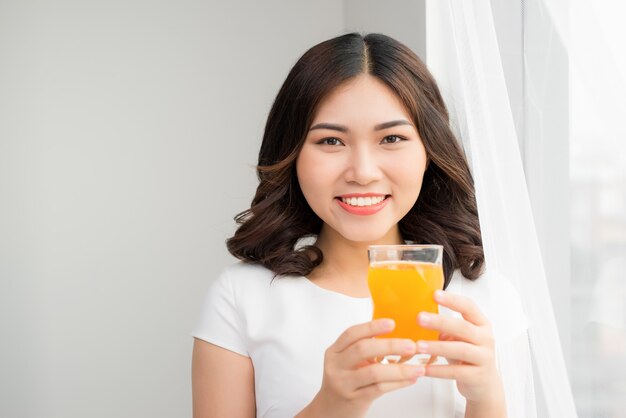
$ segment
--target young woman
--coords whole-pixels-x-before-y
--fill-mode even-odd
[[[497,319],[498,308],[484,294],[483,253],[473,182],[464,154],[450,129],[447,110],[433,78],[419,58],[405,46],[384,35],[347,34],[318,44],[305,53],[292,69],[277,96],[269,115],[258,160],[259,186],[250,208],[237,216],[238,230],[228,241],[228,251],[243,261],[226,269],[212,284],[196,331],[192,370],[194,417],[481,417],[513,417],[519,392],[533,389],[504,386],[495,345],[512,344],[523,336],[523,322],[500,324]],[[371,320],[372,307],[367,284],[368,244],[399,244],[407,242],[444,245],[445,290],[435,296],[442,307],[439,315],[419,315],[415,322],[441,332],[440,342],[372,338],[393,330],[393,320]],[[435,354],[443,360],[425,367],[414,361],[384,365],[374,360],[390,354],[410,357],[417,353]],[[523,318],[519,303],[512,288],[502,285],[496,300]],[[530,362],[522,337],[519,348],[505,353],[520,353],[517,362]]]

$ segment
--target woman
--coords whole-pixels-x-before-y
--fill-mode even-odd
[[[514,290],[503,285],[497,299],[521,319],[515,324],[494,323],[499,307],[482,302],[481,283],[484,260],[472,178],[462,151],[450,129],[447,111],[435,82],[419,58],[399,42],[382,35],[347,34],[316,45],[302,56],[288,75],[270,111],[259,156],[258,173],[260,182],[250,209],[236,216],[239,227],[228,243],[229,252],[244,261],[226,269],[210,288],[199,325],[194,333],[193,384],[194,417],[377,417],[511,417],[518,395],[502,384],[495,341],[501,337],[507,344],[523,333],[523,316]],[[420,315],[415,322],[441,332],[440,341],[429,342],[371,338],[393,330],[393,320],[371,320],[371,303],[367,286],[368,244],[399,244],[409,241],[444,245],[445,292],[437,293],[437,301],[442,307],[440,315]],[[382,364],[373,360],[388,355],[411,356],[419,352],[447,359],[427,367],[414,362]],[[530,361],[522,343],[519,361]],[[453,292],[462,288],[466,297]]]

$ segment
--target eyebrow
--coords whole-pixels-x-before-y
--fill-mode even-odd
[[[318,123],[310,128],[310,131],[317,129],[325,129],[334,130],[345,133],[349,132],[349,128],[343,125],[329,123]],[[413,124],[406,120],[403,119],[399,120],[395,120],[387,122],[382,123],[374,126],[374,131],[377,131],[397,126],[406,125],[413,126]]]

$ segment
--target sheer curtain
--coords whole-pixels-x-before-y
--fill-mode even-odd
[[[618,418],[626,416],[626,281],[623,276],[626,269],[626,127],[624,123],[626,112],[626,51],[624,47],[626,28],[623,21],[626,11],[625,3],[609,0],[586,1],[570,0],[570,110],[571,114],[570,135],[570,185],[572,190],[571,237],[572,267],[572,323],[579,324],[572,334],[572,384],[580,417]]]
[[[528,337],[535,370],[535,391],[539,403],[546,410],[539,413],[540,418],[577,417],[563,357],[535,228],[500,58],[489,0],[426,0],[427,42],[427,63],[438,82],[450,111],[452,125],[463,142],[475,180],[478,206],[487,268],[502,273],[496,277],[506,277],[519,292],[528,321]],[[514,355],[509,357],[511,364],[503,366],[515,368]],[[504,382],[513,386],[522,382]]]

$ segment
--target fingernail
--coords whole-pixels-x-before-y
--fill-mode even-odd
[[[417,342],[417,348],[420,353],[424,353],[428,352],[428,348],[429,348],[428,344],[424,341],[421,341],[421,340]]]
[[[422,325],[429,325],[431,322],[431,315],[427,313],[423,312],[421,312],[418,317],[419,323]]]
[[[445,293],[441,290],[436,290],[434,293],[434,297],[436,301],[440,302],[444,300],[445,296]]]
[[[390,330],[394,329],[395,325],[395,321],[391,319],[386,319],[384,320],[383,321],[382,326],[384,330]]]

